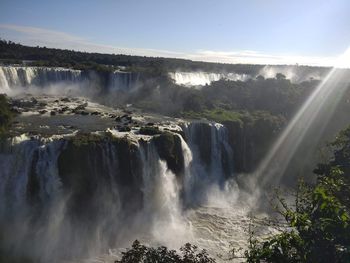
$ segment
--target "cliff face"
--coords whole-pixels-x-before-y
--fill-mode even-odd
[[[30,90],[33,91],[33,88],[46,88],[55,85],[65,86],[69,86],[69,92],[81,95],[100,95],[111,94],[118,91],[131,91],[139,85],[140,74],[138,73],[117,71],[111,72],[101,72],[90,70],[76,70],[65,68],[51,67],[29,67],[7,66],[0,66],[0,92],[5,93],[12,93],[25,92]]]
[[[234,151],[233,162],[235,165],[235,173],[248,173],[254,171],[257,167],[272,145],[273,140],[275,139],[283,127],[285,121],[281,120],[275,121],[261,119],[255,122],[239,123],[241,122],[227,121],[222,123],[226,127],[228,134],[228,142]]]
[[[6,241],[4,245],[10,245],[13,241],[28,249],[28,256],[46,263],[52,254],[56,258],[80,256],[89,251],[112,246],[128,239],[131,234],[147,233],[160,224],[167,228],[176,221],[187,208],[205,203],[210,189],[224,189],[228,178],[233,178],[237,171],[248,169],[251,162],[249,158],[255,157],[253,150],[256,142],[244,137],[246,130],[232,123],[222,124],[203,122],[184,123],[175,131],[160,129],[156,134],[144,135],[139,131],[123,132],[113,131],[44,138],[38,136],[30,138],[25,136],[13,138],[2,145],[0,151],[0,165],[3,169],[0,178],[0,230],[7,236],[11,236],[7,229],[16,229],[18,235]],[[72,247],[69,253],[65,252],[67,246]],[[44,245],[48,254],[42,255]],[[246,161],[246,166],[239,164]],[[55,239],[51,239],[54,231]]]

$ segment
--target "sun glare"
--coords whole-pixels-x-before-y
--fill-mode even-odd
[[[335,65],[333,65],[337,68],[350,68],[350,46],[336,61]]]

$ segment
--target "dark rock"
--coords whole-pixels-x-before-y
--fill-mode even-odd
[[[86,107],[85,104],[80,104],[82,105],[79,105],[73,110],[77,111],[81,110],[85,110]]]
[[[154,135],[160,134],[163,132],[161,131],[160,131],[158,127],[150,127],[144,126],[146,127],[141,127],[139,131],[139,134],[145,135],[149,135],[153,136]]]
[[[64,102],[70,102],[71,100],[70,99],[66,97],[67,98],[62,98],[61,101]]]
[[[11,112],[15,113],[16,114],[21,114],[23,111],[24,110],[16,106],[12,106],[14,107],[11,107]]]
[[[120,132],[127,132],[131,131],[131,128],[128,126],[121,126],[123,127],[119,127],[118,130]]]
[[[116,139],[100,138],[91,138],[91,136],[85,136],[86,143],[75,143],[76,138],[69,140],[58,158],[58,170],[63,186],[63,190],[70,194],[67,203],[67,215],[71,215],[79,222],[88,218],[92,222],[96,222],[97,217],[102,217],[107,213],[111,213],[110,208],[102,202],[121,203],[123,211],[137,211],[142,208],[143,201],[142,184],[143,186],[141,161],[137,145],[130,143],[127,139],[121,138]],[[118,149],[116,152],[106,151],[105,147]],[[104,158],[109,158],[108,165]],[[111,154],[106,157],[106,153]]]
[[[62,107],[64,108],[59,109],[59,113],[63,113],[69,110],[69,107],[67,106]]]
[[[43,102],[39,102],[38,106],[39,105],[41,107],[46,107],[47,105],[47,103]]]
[[[38,103],[37,99],[36,99],[33,97],[32,96],[31,101],[33,104],[37,104]]]
[[[154,137],[153,140],[157,149],[160,158],[166,161],[168,168],[178,176],[182,175],[184,168],[184,159],[182,149],[181,140],[178,135],[168,132],[166,132]]]
[[[56,111],[51,111],[50,114],[51,116],[55,116],[57,114]]]
[[[42,110],[37,111],[41,114],[44,114],[48,112],[48,111],[44,109]]]

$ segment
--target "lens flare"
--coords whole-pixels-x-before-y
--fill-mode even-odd
[[[249,186],[254,190],[259,186],[261,190],[267,187],[279,185],[292,159],[296,153],[300,154],[300,147],[306,143],[311,144],[315,147],[318,143],[323,131],[332,117],[339,102],[348,86],[346,79],[346,70],[334,67],[313,92],[282,133],[273,146],[265,158],[260,164],[254,174],[253,179]],[[349,63],[350,48],[338,60],[338,66],[342,65],[346,65],[345,62]]]

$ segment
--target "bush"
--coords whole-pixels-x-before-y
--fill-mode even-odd
[[[13,115],[10,109],[10,108],[6,95],[2,94],[0,94],[0,136],[2,136],[6,135],[10,126],[11,121],[13,117]]]
[[[170,250],[163,246],[156,248],[150,248],[143,245],[137,240],[132,244],[132,248],[128,249],[127,251],[122,253],[122,259],[119,261],[115,261],[115,263],[150,263],[154,262],[161,263],[213,263],[216,261],[212,258],[210,258],[205,250],[198,251],[197,247],[188,243],[180,248],[181,254],[174,250]]]
[[[322,263],[333,262],[350,262],[350,175],[349,171],[350,163],[350,127],[339,135],[337,140],[331,145],[335,147],[334,152],[334,157],[328,164],[320,165],[316,171],[318,175],[317,181],[315,185],[308,185],[301,181],[296,194],[295,207],[288,206],[282,197],[278,199],[282,209],[278,211],[284,216],[284,218],[291,230],[282,232],[281,234],[273,236],[262,242],[259,242],[255,239],[251,239],[249,248],[245,253],[248,262],[252,263],[259,262],[318,262]]]

